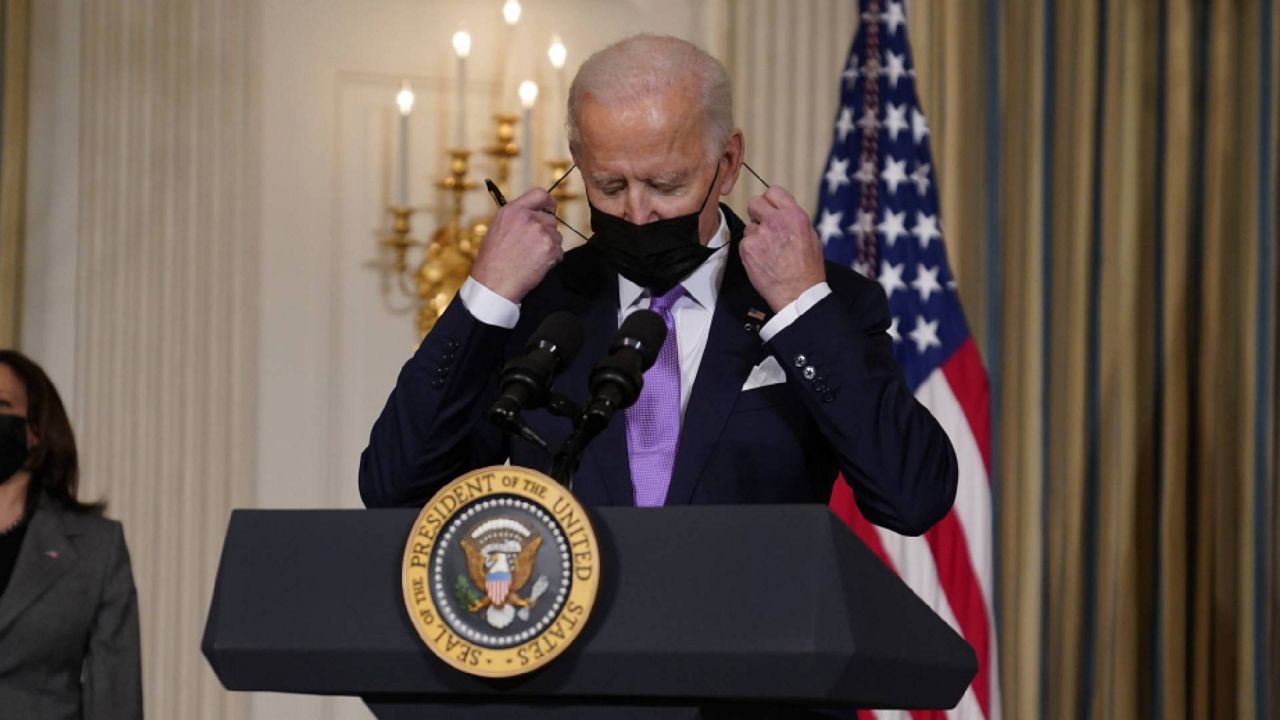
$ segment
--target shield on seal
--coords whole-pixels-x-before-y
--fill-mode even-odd
[[[496,607],[500,607],[504,604],[510,590],[511,582],[511,573],[499,570],[495,570],[487,573],[486,578],[486,587],[489,598],[492,604]]]

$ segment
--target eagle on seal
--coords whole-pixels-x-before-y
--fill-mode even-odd
[[[507,552],[495,551],[486,555],[471,538],[463,538],[461,542],[466,558],[469,578],[476,588],[483,591],[482,596],[469,605],[468,612],[478,612],[487,608],[487,618],[494,627],[501,628],[509,624],[515,614],[514,607],[530,607],[536,602],[537,592],[527,599],[519,596],[518,591],[528,583],[533,571],[537,553],[542,541],[540,536],[535,535],[513,556]],[[527,616],[527,611],[523,611],[522,617]]]

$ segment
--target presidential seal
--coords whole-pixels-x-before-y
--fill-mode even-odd
[[[564,487],[544,474],[522,467],[492,466],[461,477],[442,488],[421,511],[408,538],[402,564],[402,587],[407,610],[422,641],[440,658],[458,670],[483,677],[508,677],[528,673],[552,661],[578,637],[585,625],[595,599],[599,581],[599,555],[596,537],[582,506]]]

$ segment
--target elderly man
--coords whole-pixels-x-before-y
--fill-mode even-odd
[[[587,244],[564,254],[553,199],[542,189],[529,190],[496,213],[465,286],[403,370],[360,460],[360,489],[367,506],[421,505],[444,483],[469,470],[505,461],[543,470],[552,460],[547,452],[521,440],[511,441],[486,421],[486,411],[497,397],[496,376],[505,359],[520,352],[534,328],[550,313],[567,309],[582,320],[587,336],[580,356],[556,382],[556,391],[582,398],[590,371],[626,314],[644,307],[659,313],[671,330],[637,402],[588,447],[574,487],[583,503],[650,506],[667,504],[827,502],[838,473],[842,473],[869,520],[904,534],[921,534],[945,514],[955,498],[955,454],[937,421],[912,397],[893,358],[887,302],[879,285],[825,261],[807,212],[784,190],[775,186],[747,203],[748,224],[714,200],[733,191],[744,159],[744,135],[733,126],[729,80],[722,66],[701,49],[677,38],[639,35],[610,46],[585,61],[572,84],[569,102],[570,150],[586,184],[593,235]],[[554,448],[568,432],[567,422],[538,410],[525,417]]]

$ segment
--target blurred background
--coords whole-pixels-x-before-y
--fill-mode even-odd
[[[140,596],[147,714],[160,718],[367,718],[359,701],[224,692],[198,650],[230,509],[360,507],[354,474],[372,422],[419,336],[422,309],[447,282],[417,276],[422,247],[405,245],[405,266],[397,268],[397,241],[474,238],[493,204],[483,190],[452,192],[439,184],[457,173],[451,148],[468,148],[466,180],[507,173],[508,196],[551,182],[554,162],[568,160],[562,131],[566,82],[588,54],[636,31],[672,34],[702,45],[729,68],[750,165],[815,209],[858,9],[850,0],[521,0],[514,24],[503,0],[4,0],[0,143],[0,346],[20,348],[46,367],[67,401],[82,449],[84,498],[105,497],[125,526]],[[920,102],[928,118],[947,254],[990,380],[999,707],[1007,718],[1274,717],[1280,714],[1277,495],[1277,93],[1280,11],[1273,0],[908,0],[904,6]],[[563,216],[590,233],[577,176],[565,182]],[[761,188],[745,174],[729,203],[739,209]],[[396,227],[396,207],[414,207],[408,230]],[[495,113],[510,114],[508,137]]]

